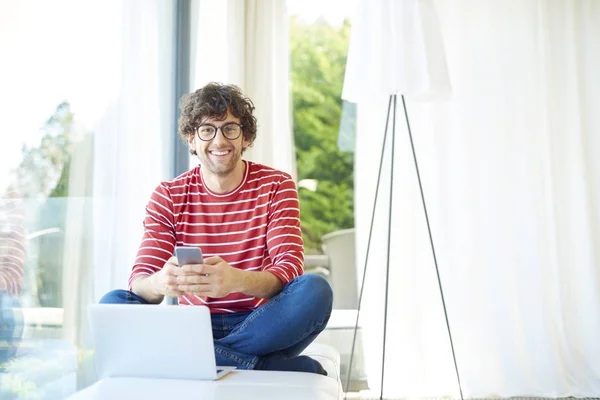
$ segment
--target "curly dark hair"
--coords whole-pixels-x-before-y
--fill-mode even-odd
[[[253,114],[255,107],[250,98],[246,97],[238,86],[232,85],[227,85],[216,82],[211,82],[192,93],[182,96],[179,106],[180,110],[180,116],[178,122],[178,132],[182,140],[187,143],[190,135],[194,135],[194,128],[200,124],[205,118],[221,118],[225,120],[228,108],[231,114],[240,119],[244,137],[251,146],[256,137],[257,121]]]

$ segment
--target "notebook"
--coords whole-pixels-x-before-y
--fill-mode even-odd
[[[123,377],[208,380],[217,380],[236,368],[234,367],[216,367],[210,313],[209,308],[202,306],[134,305],[110,304],[96,304],[89,307],[89,314],[95,351],[95,359],[98,378]]]

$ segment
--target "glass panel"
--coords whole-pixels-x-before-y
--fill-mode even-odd
[[[0,17],[3,33],[0,37],[0,50],[4,61],[0,75],[3,132],[0,159],[0,398],[47,399],[64,398],[95,381],[93,352],[87,316],[88,307],[109,287],[123,286],[124,279],[117,272],[128,274],[130,266],[129,254],[121,254],[106,226],[117,226],[137,241],[141,232],[140,216],[134,215],[136,229],[129,229],[127,213],[129,203],[137,201],[136,194],[126,190],[128,183],[135,190],[146,178],[138,173],[141,165],[153,184],[164,178],[164,165],[169,164],[170,148],[162,143],[158,132],[173,133],[172,95],[173,11],[171,3],[118,1],[85,3],[64,0],[58,1],[1,2]],[[145,198],[152,188],[139,190]]]
[[[351,16],[357,2],[333,1],[325,3],[287,0],[290,17],[291,84],[293,107],[293,124],[295,138],[303,237],[305,244],[305,272],[320,274],[328,280],[334,292],[334,309],[327,328],[315,341],[336,347],[341,357],[341,377],[344,389],[350,392],[357,392],[366,388],[366,380],[363,375],[361,333],[358,332],[351,377],[348,388],[345,381],[348,375],[358,300],[357,265],[355,255],[354,236],[354,105],[344,102],[341,98],[351,24]]]

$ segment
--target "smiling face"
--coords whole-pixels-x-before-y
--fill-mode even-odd
[[[214,138],[208,141],[201,140],[196,133],[190,136],[188,142],[191,150],[195,150],[203,168],[203,179],[216,179],[221,180],[228,177],[235,177],[237,172],[243,171],[244,165],[241,156],[243,151],[249,144],[242,133],[237,139],[231,140],[226,138],[220,129],[219,129]],[[240,124],[240,118],[233,116],[228,109],[225,118],[218,116],[211,117],[203,119],[200,124],[204,124],[209,123],[219,128],[226,124],[232,122]]]

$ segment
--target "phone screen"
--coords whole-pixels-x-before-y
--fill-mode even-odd
[[[203,263],[203,257],[200,248],[194,247],[175,247],[175,254],[178,260],[179,266],[190,264],[199,264]]]

